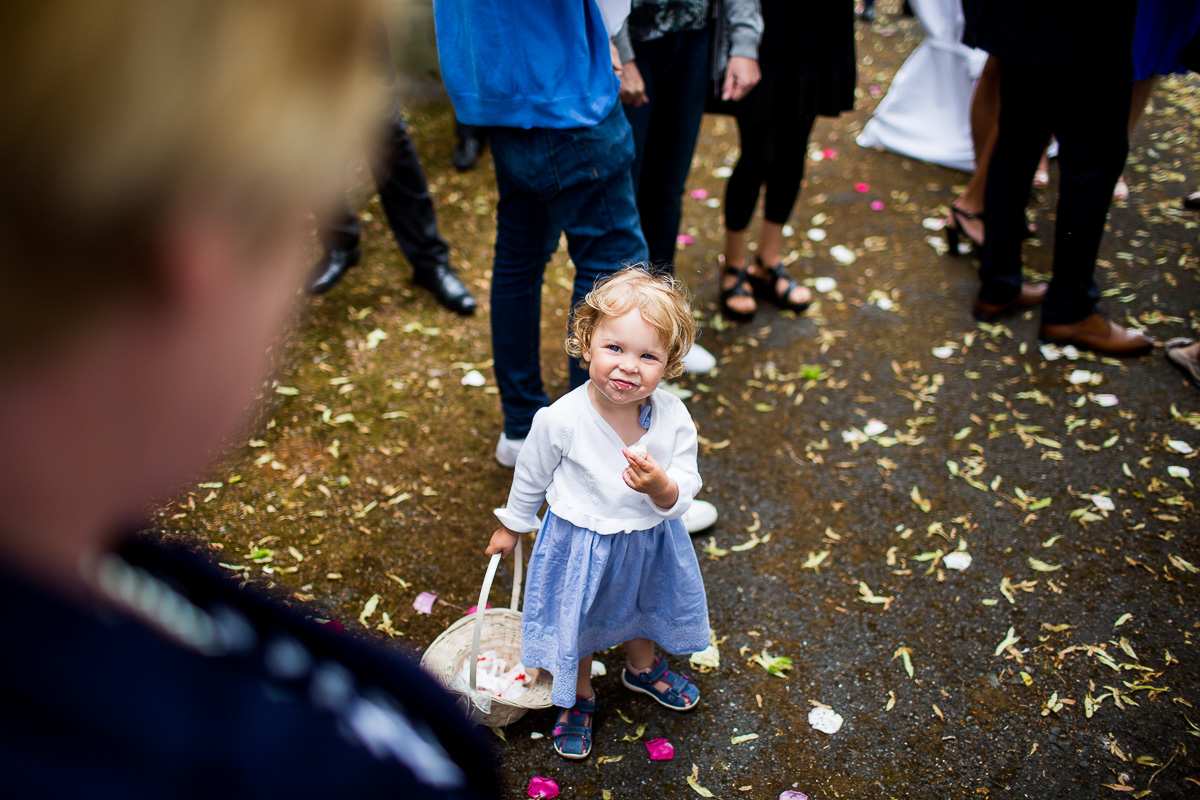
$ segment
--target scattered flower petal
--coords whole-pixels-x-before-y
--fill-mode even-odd
[[[607,668],[601,661],[593,659],[591,666],[591,677],[601,677],[607,675]]]
[[[1112,511],[1115,509],[1115,505],[1111,498],[1103,495],[1091,495],[1089,498],[1097,508],[1106,511]]]
[[[846,265],[853,263],[856,259],[854,252],[850,249],[843,245],[835,245],[830,250],[830,254],[839,264]]]
[[[704,189],[696,189],[690,192],[691,198],[696,199],[704,199],[708,197],[708,191]]]
[[[830,148],[825,148],[822,152],[823,157],[827,159],[835,159],[837,156],[837,151]]]
[[[936,357],[942,359],[950,358],[954,353],[954,347],[951,345],[943,345],[941,346],[932,348],[931,352]]]
[[[862,193],[867,193],[870,189],[869,184],[862,182],[858,182],[860,183],[856,183],[854,187],[856,192]]]
[[[1167,440],[1167,446],[1174,451],[1186,455],[1194,452],[1194,448],[1189,444],[1181,440]]]
[[[809,796],[802,792],[792,790],[788,790],[781,793],[778,800],[809,800]],[[879,87],[872,87],[873,89],[877,89]]]
[[[884,432],[888,429],[888,425],[877,419],[872,419],[862,428],[863,432],[868,436],[875,436]]]
[[[484,386],[486,382],[486,378],[477,370],[472,369],[463,375],[461,381],[463,385],[474,387]]]
[[[831,277],[818,277],[814,282],[814,289],[820,293],[826,293],[834,291],[837,286],[837,280]]]
[[[944,556],[942,562],[947,568],[959,571],[967,569],[972,562],[972,557],[967,551],[954,551]]]
[[[713,198],[711,197],[705,200],[705,204],[707,207],[715,209],[720,207],[721,201],[717,198]]]
[[[681,246],[685,246],[694,243],[694,238],[685,234],[677,235],[677,244]]]
[[[413,602],[413,608],[420,613],[425,614],[431,614],[433,606],[438,596],[428,592],[421,592]]]
[[[1167,470],[1168,474],[1172,477],[1184,479],[1190,478],[1190,470],[1185,467],[1173,465],[1168,465]]]
[[[538,776],[534,776],[531,780],[527,789],[527,795],[536,800],[550,800],[559,796],[559,788],[556,782],[551,779]]]
[[[665,738],[657,738],[644,742],[649,754],[650,760],[660,761],[673,759],[674,755],[674,749],[672,744]]]
[[[820,706],[812,709],[808,716],[808,721],[811,726],[817,730],[827,734],[834,734],[842,727],[843,721],[843,717],[830,708]]]
[[[732,174],[732,169],[727,166],[722,166],[713,170],[714,177],[721,178],[729,178]]]
[[[1114,394],[1097,394],[1091,396],[1092,401],[1096,404],[1102,407],[1113,407],[1119,404],[1119,399]]]
[[[1079,385],[1088,383],[1093,384],[1099,384],[1102,380],[1102,375],[1085,370],[1073,370],[1068,377],[1068,381],[1074,385]]]
[[[945,226],[945,221],[941,219],[929,217],[922,220],[922,227],[931,231],[941,231]]]
[[[815,242],[819,242],[825,239],[827,234],[823,229],[814,227],[808,230],[806,234],[808,239]]]
[[[881,200],[876,200],[871,202],[870,206],[871,210],[880,211],[884,210],[885,205]]]

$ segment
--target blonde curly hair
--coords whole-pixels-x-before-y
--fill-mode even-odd
[[[619,317],[634,309],[656,330],[667,355],[663,378],[670,379],[683,373],[682,357],[691,348],[697,333],[686,292],[682,284],[668,273],[651,273],[645,264],[639,263],[626,267],[599,281],[580,303],[575,307],[565,347],[570,356],[586,360],[594,332],[603,319]]]

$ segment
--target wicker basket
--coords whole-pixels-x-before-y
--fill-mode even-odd
[[[476,613],[465,616],[453,623],[431,643],[422,656],[421,665],[441,683],[448,688],[466,658],[470,655],[470,670],[469,685],[478,691],[476,662],[480,651],[492,650],[512,665],[520,660],[521,616],[519,609],[522,575],[522,543],[519,537],[515,549],[514,583],[510,608],[487,608],[488,595],[501,558],[499,553],[492,555],[480,593]],[[519,700],[513,701],[490,697],[490,703],[459,694],[470,720],[491,727],[502,727],[520,718],[530,709],[550,707],[551,676],[543,670],[530,669],[535,676],[526,693]]]

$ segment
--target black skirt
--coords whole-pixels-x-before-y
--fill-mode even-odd
[[[714,86],[707,109],[713,113],[729,114],[757,122],[782,122],[821,116],[835,116],[854,107],[856,75],[853,4],[847,0],[762,0],[764,31],[758,54],[762,79],[749,95],[737,102],[719,100],[720,86]]]

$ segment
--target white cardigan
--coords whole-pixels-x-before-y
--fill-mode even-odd
[[[623,441],[592,405],[586,383],[536,413],[532,426],[518,457],[507,506],[494,512],[503,524],[515,532],[538,530],[537,513],[545,499],[555,515],[571,523],[604,535],[652,528],[662,521],[682,516],[703,484],[697,470],[697,430],[684,402],[659,388],[649,398],[652,409],[650,427],[639,440],[678,486],[678,501],[668,509],[656,506],[648,495],[628,488],[621,476],[628,463],[620,451],[625,448]]]

